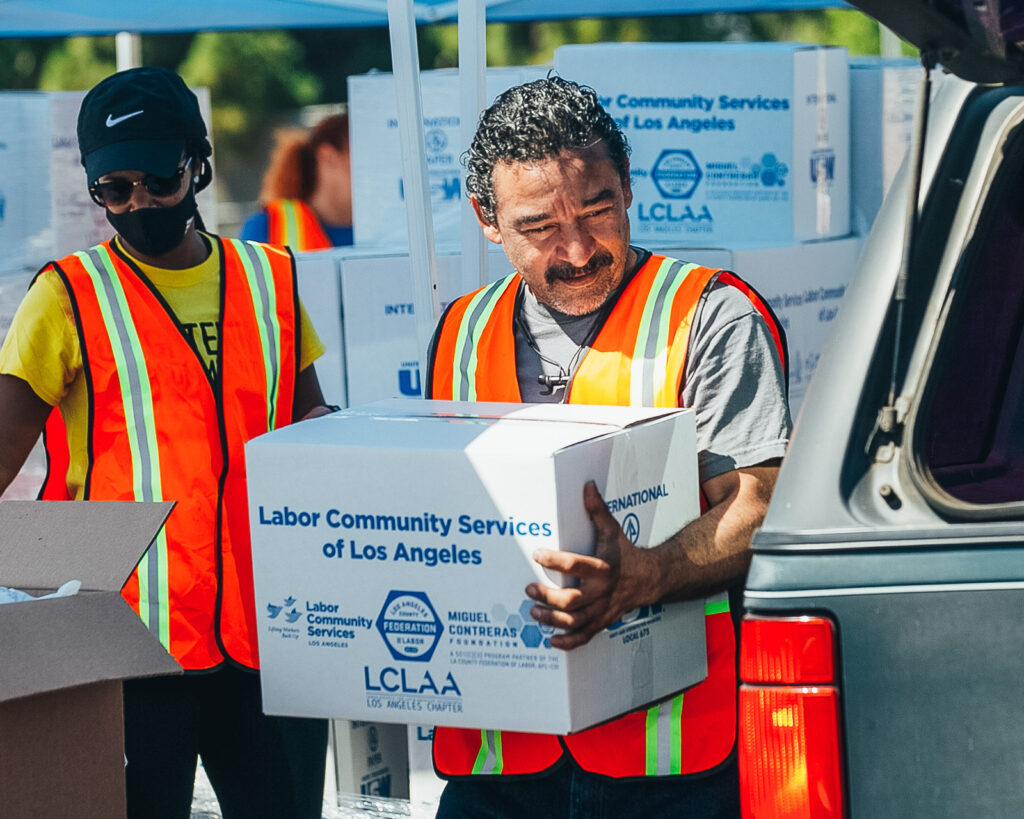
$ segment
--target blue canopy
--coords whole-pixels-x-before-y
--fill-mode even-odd
[[[145,33],[282,28],[332,28],[388,26],[387,0],[0,0],[0,37],[38,37],[111,34],[122,31]],[[844,6],[842,0],[486,0],[488,22],[567,18],[797,10]],[[414,0],[415,13],[418,23],[455,22],[457,15],[457,0]]]

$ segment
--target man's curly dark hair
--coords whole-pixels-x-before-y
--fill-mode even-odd
[[[497,164],[541,160],[556,156],[562,152],[582,149],[602,140],[610,156],[624,183],[628,185],[628,142],[614,120],[601,105],[593,89],[554,75],[505,90],[482,114],[470,148],[464,158],[467,169],[466,188],[478,202],[482,213],[491,224],[495,224],[496,208],[493,184],[493,171]]]

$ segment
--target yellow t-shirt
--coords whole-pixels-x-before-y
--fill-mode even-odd
[[[59,405],[67,427],[71,462],[68,478],[69,489],[76,499],[82,499],[87,458],[87,393],[78,334],[70,299],[58,274],[50,268],[38,276],[19,306],[0,351],[0,373],[12,375],[26,381],[41,399],[53,406]],[[217,241],[206,240],[212,251],[206,260],[198,266],[182,270],[155,268],[130,257],[167,302],[205,366],[212,381],[215,377],[219,339],[220,247]],[[301,327],[300,371],[311,365],[326,350],[301,303],[299,307]]]

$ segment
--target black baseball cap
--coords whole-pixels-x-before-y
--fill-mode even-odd
[[[187,87],[179,75],[169,69],[154,67],[131,68],[108,76],[87,93],[80,108],[77,129],[81,160],[90,183],[107,173],[120,170],[133,170],[165,177],[171,177],[177,169],[188,141],[203,141],[205,157],[210,153],[206,129],[195,94]]]

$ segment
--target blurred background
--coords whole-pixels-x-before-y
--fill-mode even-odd
[[[138,37],[139,63],[176,69],[190,86],[210,89],[216,168],[217,227],[222,235],[233,235],[248,215],[256,210],[261,177],[272,151],[274,130],[283,126],[312,124],[346,105],[348,76],[392,69],[387,28],[308,29],[145,35]],[[785,41],[845,46],[851,56],[892,54],[892,40],[886,47],[878,24],[857,10],[833,9],[753,14],[720,14],[488,24],[486,56],[490,67],[550,64],[555,48],[566,43],[624,42]],[[116,69],[115,36],[0,40],[0,90],[85,90]],[[421,70],[457,66],[457,26],[436,24],[418,27]],[[915,52],[897,43],[907,55]]]

